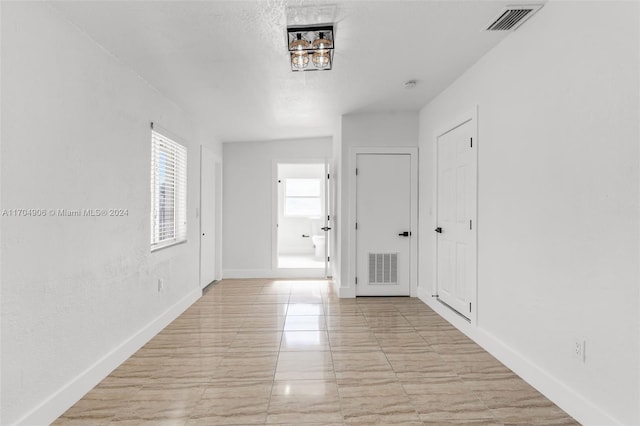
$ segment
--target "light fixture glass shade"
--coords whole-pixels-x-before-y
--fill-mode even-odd
[[[298,34],[296,39],[295,39],[290,43],[289,50],[292,51],[298,51],[307,50],[311,47],[310,42],[302,38],[300,34]]]
[[[325,37],[325,33],[323,32],[319,32],[319,34],[318,38],[313,41],[312,45],[313,49],[329,49],[333,48],[333,44],[332,41]]]
[[[319,50],[314,53],[313,52],[312,58],[313,64],[318,68],[322,69],[326,68],[330,66],[330,55],[328,51],[324,50]]]
[[[309,62],[309,56],[307,52],[305,51],[301,51],[303,52],[293,52],[291,55],[291,61],[293,66],[298,69],[302,69],[306,68]]]

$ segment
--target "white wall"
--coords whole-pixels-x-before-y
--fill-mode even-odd
[[[225,278],[236,277],[269,277],[278,276],[278,272],[272,268],[273,251],[272,246],[274,234],[273,219],[274,210],[273,206],[275,182],[274,167],[275,162],[288,162],[286,160],[327,159],[331,157],[332,142],[330,137],[313,139],[225,143],[223,147],[224,170],[223,213],[224,222],[223,237],[223,274]]]
[[[198,145],[206,139],[193,136],[198,130],[180,109],[63,18],[46,3],[2,2],[1,38],[2,156],[2,209],[34,208],[39,209],[117,208],[129,210],[126,217],[2,217],[2,278],[1,299],[2,323],[2,401],[0,423],[46,424],[52,421],[163,326],[199,297],[198,276],[198,222],[195,215],[199,192]],[[150,253],[149,220],[150,127],[151,120],[181,137],[188,149],[188,243]],[[158,292],[157,278],[164,278],[164,291]]]
[[[639,162],[638,149],[639,7],[637,2],[551,2],[462,76],[420,112],[421,192],[420,229],[434,229],[434,136],[472,107],[479,104],[478,330],[466,330],[500,353],[503,359],[584,424],[640,424],[639,279]],[[433,233],[423,231],[420,245],[422,298],[440,309],[430,296],[434,288],[435,249]],[[574,337],[586,338],[586,364],[571,357]]]
[[[339,222],[336,233],[339,249],[336,258],[339,262],[336,267],[339,278],[337,287],[342,297],[355,297],[355,290],[354,283],[349,282],[349,232],[344,226],[347,222],[350,207],[356,195],[350,192],[350,182],[355,173],[355,167],[350,164],[350,154],[352,149],[356,147],[416,147],[418,143],[418,112],[380,112],[378,113],[367,113],[349,114],[341,116],[340,133],[340,140],[337,147],[341,150],[341,158],[337,161],[340,168],[337,184],[339,186],[338,217],[335,222]]]

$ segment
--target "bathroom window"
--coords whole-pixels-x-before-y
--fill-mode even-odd
[[[321,194],[321,179],[310,179],[292,178],[285,180],[284,215],[287,217],[299,217],[320,216],[324,213],[322,211]]]
[[[186,241],[187,233],[186,209],[187,181],[187,151],[185,147],[162,135],[152,130],[151,158],[151,251]]]

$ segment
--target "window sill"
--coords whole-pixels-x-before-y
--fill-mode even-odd
[[[160,245],[155,246],[151,248],[151,253],[152,253],[165,249],[169,248],[174,246],[183,244],[187,242],[187,239],[184,239],[184,240],[167,243]]]

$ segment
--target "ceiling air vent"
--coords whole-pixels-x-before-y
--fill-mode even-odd
[[[507,6],[503,12],[495,19],[492,22],[486,29],[488,31],[508,31],[516,29],[542,7],[542,5],[519,5],[517,6]]]

